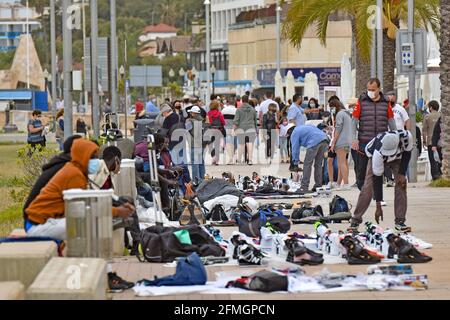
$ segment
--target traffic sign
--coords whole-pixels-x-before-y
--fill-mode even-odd
[[[409,40],[408,30],[404,29],[397,30],[396,52],[397,64],[397,75],[408,75],[412,67],[415,67],[416,74],[424,74],[428,72],[427,40],[427,32],[423,29],[415,29],[415,43],[411,43]]]

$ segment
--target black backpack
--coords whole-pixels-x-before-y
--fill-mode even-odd
[[[351,208],[350,207],[348,202],[343,198],[338,195],[336,195],[330,204],[330,215],[333,215],[339,213],[349,213]]]
[[[295,209],[293,213],[292,214],[291,219],[294,224],[313,224],[324,219],[323,209],[320,205],[313,207],[306,203],[304,203],[299,209]]]
[[[219,204],[218,204],[215,206],[207,213],[206,218],[208,220],[215,222],[223,221],[227,221],[229,220],[225,212],[223,205]]]

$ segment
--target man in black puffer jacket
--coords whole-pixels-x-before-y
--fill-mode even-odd
[[[41,190],[42,190],[58,171],[60,171],[65,165],[67,163],[71,161],[71,149],[74,141],[82,137],[78,135],[73,135],[75,136],[70,137],[65,141],[63,153],[56,156],[50,160],[48,164],[44,165],[42,169],[42,173],[36,182],[31,191],[24,205],[23,212],[24,218],[26,221],[26,215],[25,211],[39,194]]]

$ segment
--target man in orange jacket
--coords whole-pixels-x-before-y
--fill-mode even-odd
[[[71,161],[64,166],[48,183],[41,191],[37,198],[34,200],[26,210],[27,217],[26,226],[27,235],[31,237],[48,237],[60,240],[66,240],[66,222],[65,220],[63,192],[72,189],[88,189],[88,174],[95,174],[99,171],[100,167],[98,156],[98,146],[92,142],[85,140],[79,139],[75,141],[71,150]],[[125,204],[121,206],[114,208],[112,213],[114,217],[128,217],[134,213],[135,209],[131,204]]]

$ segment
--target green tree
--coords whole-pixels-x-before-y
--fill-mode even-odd
[[[323,45],[326,45],[326,40],[328,24],[331,15],[339,12],[347,14],[351,20],[354,40],[356,44],[355,57],[357,73],[356,85],[358,93],[364,91],[366,82],[370,75],[370,55],[372,44],[372,29],[368,26],[373,18],[374,11],[370,11],[370,7],[376,5],[376,0],[362,0],[358,1],[350,0],[292,0],[283,26],[283,32],[285,36],[294,46],[299,47],[307,29],[313,26]],[[395,49],[396,34],[401,20],[407,20],[407,0],[383,0],[384,66],[384,91],[390,91],[394,89]],[[416,26],[428,29],[429,25],[433,31],[439,34],[439,0],[415,0],[415,16]]]

